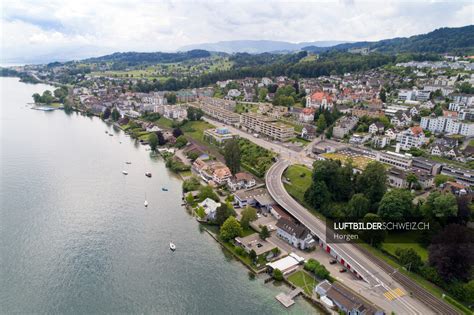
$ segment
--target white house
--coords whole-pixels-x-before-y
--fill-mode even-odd
[[[293,246],[302,250],[310,249],[314,247],[316,243],[308,229],[302,225],[298,225],[291,221],[285,218],[280,218],[276,224],[277,230],[277,236],[283,239],[287,242]]]
[[[384,131],[384,125],[380,122],[374,122],[376,123],[372,123],[369,127],[369,133],[374,134],[383,133]]]
[[[414,126],[400,133],[397,137],[397,144],[399,144],[401,149],[406,150],[408,150],[414,147],[418,148],[427,143],[427,140],[421,127],[419,126]]]
[[[204,209],[206,215],[206,219],[209,220],[214,220],[216,215],[216,212],[217,208],[221,206],[221,203],[219,203],[210,198],[206,198],[205,200],[198,204],[198,205]]]
[[[241,93],[239,90],[235,89],[230,89],[227,94],[228,97],[233,97],[231,98],[238,97],[242,94]]]

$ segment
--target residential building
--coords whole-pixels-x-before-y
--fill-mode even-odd
[[[214,220],[216,215],[217,208],[221,206],[221,203],[219,203],[210,198],[206,198],[205,200],[198,204],[198,206],[203,208],[205,213],[206,217],[205,219],[210,220]]]
[[[180,121],[184,120],[187,116],[187,111],[185,107],[181,105],[164,105],[163,108],[163,116],[168,119]]]
[[[302,110],[299,116],[299,121],[305,123],[310,123],[314,122],[314,119],[315,109],[311,107],[307,107]]]
[[[431,91],[414,89],[412,90],[400,90],[398,94],[398,99],[404,101],[425,101],[429,100],[430,95]]]
[[[214,144],[220,147],[224,145],[227,141],[238,138],[238,135],[231,132],[230,132],[228,128],[223,127],[221,128],[209,129],[205,130],[203,136],[204,140]]]
[[[294,128],[282,123],[274,122],[274,119],[269,117],[254,113],[243,113],[241,116],[241,125],[246,128],[250,130],[267,136],[276,140],[283,141],[287,141],[294,137]]]
[[[267,190],[264,188],[256,188],[258,189],[246,190],[242,190],[238,191],[233,194],[234,196],[235,204],[242,208],[246,207],[247,206],[258,206],[257,199],[257,197],[261,196],[265,196],[268,195],[269,197]]]
[[[380,148],[378,149],[384,148],[391,143],[389,137],[385,136],[375,136],[373,140],[373,144],[375,148]]]
[[[250,174],[241,172],[234,175],[233,177],[229,178],[227,184],[230,189],[230,190],[234,191],[242,189],[249,189],[255,186],[256,182],[254,178]]]
[[[347,289],[340,284],[335,281],[327,291],[326,297],[330,299],[337,307],[339,310],[345,314],[354,315],[380,315],[385,313],[380,310],[376,310],[373,306],[364,301],[363,299]]]
[[[412,167],[416,170],[418,169],[426,172],[432,175],[436,175],[440,173],[442,166],[441,164],[435,161],[421,157],[414,157],[412,160]]]
[[[348,117],[342,117],[336,124],[333,129],[333,136],[336,138],[342,139],[345,135],[349,134],[355,127],[357,124],[359,120],[359,118],[355,116],[352,116]]]
[[[351,112],[352,115],[360,118],[364,116],[365,116],[372,118],[377,118],[385,116],[385,115],[384,111],[376,109],[354,108],[353,108]]]
[[[301,134],[301,138],[308,140],[313,140],[316,135],[316,128],[312,125],[305,125],[302,129]]]
[[[377,121],[377,122],[372,123],[369,127],[369,133],[374,134],[382,134],[384,132],[384,128],[385,128],[383,123]]]
[[[373,136],[369,133],[354,133],[351,138],[350,137],[349,143],[356,145],[361,145],[368,142],[371,138]]]
[[[236,101],[223,99],[211,97],[210,97],[203,96],[199,97],[199,103],[202,104],[214,106],[223,109],[230,111],[234,111],[236,107]]]
[[[422,128],[428,130],[432,132],[437,133],[457,134],[465,136],[470,137],[474,136],[474,123],[470,122],[466,122],[456,118],[452,116],[446,116],[442,116],[436,117],[431,116],[427,117],[422,117],[420,124]]]
[[[414,126],[398,134],[397,139],[397,144],[401,149],[405,150],[409,150],[412,148],[419,148],[423,145],[426,144],[428,139],[426,138],[422,129],[420,126]]]
[[[316,243],[311,234],[309,230],[304,226],[300,224],[297,224],[290,220],[284,218],[280,218],[277,222],[277,236],[283,239],[293,246],[302,250],[310,249],[314,247]]]
[[[235,125],[239,124],[240,120],[240,115],[226,109],[221,108],[217,106],[205,104],[201,104],[201,108],[204,113],[209,116],[217,120],[225,123],[226,124]]]

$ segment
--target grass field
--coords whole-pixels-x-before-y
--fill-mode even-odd
[[[363,170],[367,165],[369,163],[373,161],[372,159],[362,156],[350,156],[340,153],[325,153],[321,155],[326,158],[336,160],[340,160],[343,164],[347,162],[350,158],[355,168]]]
[[[407,248],[411,248],[416,251],[423,261],[428,261],[428,250],[417,243],[417,235],[412,232],[406,232],[404,233],[392,233],[387,235],[383,244],[382,245],[382,249],[395,256],[396,249],[399,248],[403,249]]]
[[[305,293],[311,296],[313,292],[315,287],[318,283],[316,279],[303,270],[300,270],[288,276],[288,281],[295,285],[295,286],[299,287],[303,289]]]
[[[312,171],[308,168],[302,165],[291,165],[285,172],[283,176],[289,179],[290,183],[285,185],[289,193],[301,203],[305,202],[304,201],[304,194],[311,184],[312,178]]]
[[[191,138],[200,142],[204,142],[203,135],[204,131],[211,128],[215,128],[215,126],[208,123],[204,121],[190,121],[181,127],[181,129],[185,135],[191,137]]]
[[[164,128],[171,129],[173,126],[173,121],[162,116],[163,117],[160,117],[158,121],[155,121],[156,125],[157,125],[162,128]]]

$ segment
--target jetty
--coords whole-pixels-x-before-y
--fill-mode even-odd
[[[281,304],[287,308],[291,306],[295,303],[294,298],[303,292],[301,288],[296,288],[291,291],[292,292],[286,293],[282,292],[275,297]]]

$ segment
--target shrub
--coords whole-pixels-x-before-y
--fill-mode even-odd
[[[282,271],[278,269],[274,269],[272,275],[273,279],[277,281],[282,281],[283,279],[283,275]]]

